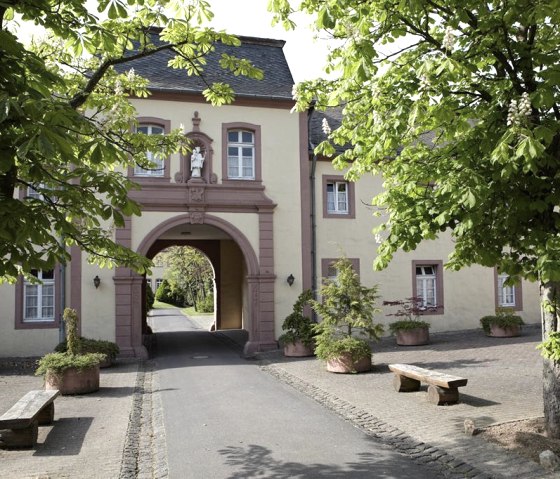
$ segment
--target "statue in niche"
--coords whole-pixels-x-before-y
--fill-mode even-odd
[[[191,160],[191,177],[196,178],[194,177],[201,178],[201,171],[203,167],[204,161],[205,160],[204,156],[200,151],[200,147],[198,146],[193,149]]]

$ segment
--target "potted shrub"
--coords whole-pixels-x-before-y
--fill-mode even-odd
[[[397,307],[397,312],[387,315],[401,318],[389,324],[390,333],[395,336],[397,345],[409,346],[429,344],[429,330],[430,324],[426,321],[420,319],[420,316],[423,312],[437,308],[429,308],[423,307],[421,298],[412,297],[400,300],[388,301],[384,301],[382,305]]]
[[[324,360],[328,371],[341,373],[369,371],[371,367],[371,354],[370,339],[378,340],[383,331],[382,325],[373,323],[373,315],[380,310],[374,307],[377,299],[377,287],[368,288],[361,285],[358,276],[347,258],[341,258],[333,265],[337,272],[336,280],[326,280],[320,290],[322,301],[310,300],[310,304],[321,318],[321,322],[313,326],[317,335],[315,339],[316,345],[315,352],[318,358]]]
[[[484,316],[480,320],[481,325],[486,335],[493,337],[512,337],[519,336],[521,332],[521,327],[524,323],[521,317],[515,314],[511,308],[497,308],[495,315]]]
[[[80,337],[77,341],[79,354],[90,353],[99,353],[104,355],[104,360],[99,364],[100,368],[103,368],[111,366],[119,353],[119,348],[117,344],[113,342],[105,340],[95,339]],[[55,352],[67,352],[67,341],[65,340],[56,346]]]
[[[77,326],[78,318],[75,310],[66,307],[63,317],[66,325],[67,335],[66,339],[67,345],[67,351],[47,354],[38,361],[38,368],[35,374],[45,376],[45,389],[58,389],[61,394],[82,394],[97,391],[99,387],[99,365],[106,357],[100,353],[90,353],[80,354],[77,332]]]
[[[294,304],[292,313],[287,316],[282,325],[283,334],[279,337],[279,341],[283,344],[284,356],[297,357],[313,356],[315,344],[314,338],[315,334],[313,327],[314,323],[309,317],[304,315],[304,307],[312,298],[312,294],[310,290],[304,290],[298,297]]]

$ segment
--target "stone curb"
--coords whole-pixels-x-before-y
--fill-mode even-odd
[[[262,370],[306,395],[351,423],[360,429],[367,435],[374,438],[396,450],[400,453],[408,456],[418,464],[431,467],[436,471],[434,477],[439,477],[453,479],[465,478],[492,479],[493,477],[466,463],[454,457],[443,450],[425,443],[419,442],[402,431],[390,425],[368,413],[337,397],[283,370],[263,361],[260,366]]]

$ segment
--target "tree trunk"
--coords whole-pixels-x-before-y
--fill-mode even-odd
[[[560,365],[554,361],[544,358],[543,361],[543,389],[544,411],[546,432],[548,437],[560,439]],[[541,298],[542,328],[543,340],[545,340],[551,332],[558,331],[558,321],[560,293],[560,282],[549,282],[541,284]]]

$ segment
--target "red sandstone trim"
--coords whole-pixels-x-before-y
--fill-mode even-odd
[[[22,276],[19,277],[15,287],[15,324],[14,329],[18,330],[29,329],[54,329],[59,327],[61,316],[60,288],[62,287],[60,272],[60,266],[56,265],[54,269],[55,299],[55,304],[54,321],[24,321],[24,281]]]
[[[323,218],[344,219],[355,219],[355,183],[345,180],[344,176],[340,175],[322,175],[322,191]],[[339,214],[329,213],[327,209],[327,183],[334,181],[343,182],[347,183],[348,187],[347,193],[348,195],[348,214]]]
[[[262,156],[261,133],[261,127],[262,126],[244,122],[234,122],[230,123],[222,123],[222,183],[226,184],[234,184],[240,187],[244,182],[260,183],[262,180],[262,167],[261,160]],[[255,146],[255,166],[255,177],[253,180],[237,179],[229,179],[228,176],[227,162],[228,132],[231,130],[245,130],[250,131],[254,134]]]
[[[134,176],[134,166],[128,166],[128,177],[133,179],[137,184],[152,183],[170,183],[170,158],[168,157],[164,159],[164,173],[162,177],[154,177]],[[155,117],[138,117],[137,121],[140,126],[147,124],[160,126],[164,129],[164,133],[167,134],[171,131],[171,121]]]
[[[299,139],[300,173],[301,229],[302,265],[302,286],[304,290],[312,288],[312,266],[311,211],[310,162],[308,152],[308,135],[307,112],[303,112],[299,114]]]
[[[519,281],[519,283],[515,284],[515,306],[509,307],[515,311],[523,311],[522,281]],[[498,278],[499,274],[497,268],[494,268],[494,289],[495,307],[496,309],[500,307],[499,304]]]

